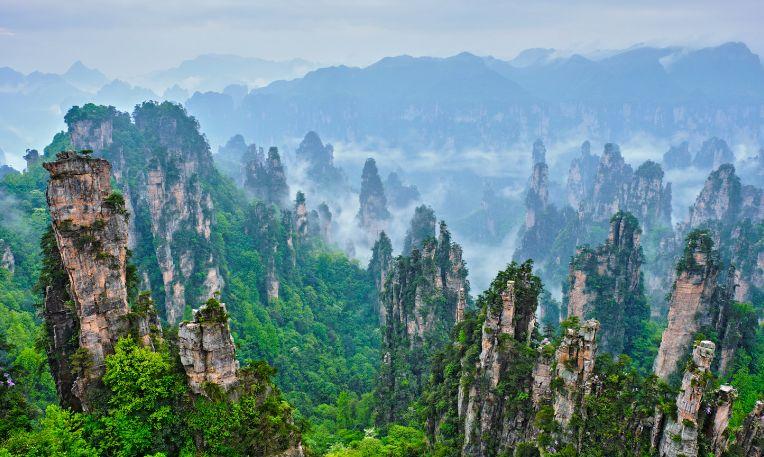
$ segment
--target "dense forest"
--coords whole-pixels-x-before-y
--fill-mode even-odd
[[[568,202],[552,202],[543,142],[535,143],[519,244],[485,291],[472,291],[462,245],[428,205],[418,205],[411,215],[402,253],[395,254],[387,233],[396,199],[406,199],[417,190],[397,182],[397,195],[384,186],[373,158],[364,164],[355,223],[371,249],[368,265],[353,258],[337,237],[340,213],[330,196],[345,189],[344,175],[332,162],[332,149],[310,131],[297,151],[307,173],[300,189],[291,188],[281,152],[233,140],[214,157],[197,121],[176,103],[143,102],[131,114],[101,105],[74,106],[65,116],[66,126],[42,152],[28,150],[26,170],[3,175],[0,187],[0,456],[172,456],[176,455],[255,456],[761,456],[764,449],[764,223],[761,187],[742,183],[733,165],[715,163],[685,222],[671,227],[671,190],[660,164],[648,161],[633,171],[614,144],[606,145],[602,157],[591,155],[587,141],[571,165]]]

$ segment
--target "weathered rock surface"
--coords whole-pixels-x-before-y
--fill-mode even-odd
[[[656,227],[671,228],[671,183],[663,184],[664,173],[659,164],[651,161],[645,161],[635,172],[628,192],[625,209],[635,215],[648,231]]]
[[[265,158],[260,154],[254,155],[246,165],[245,172],[245,187],[252,195],[260,200],[270,204],[274,204],[280,207],[286,207],[289,199],[289,188],[286,178],[286,172],[283,165],[277,147],[271,147]]]
[[[55,238],[62,265],[68,277],[68,293],[74,302],[79,331],[80,372],[74,384],[74,393],[86,411],[90,408],[89,400],[103,373],[105,357],[113,352],[117,339],[130,333],[131,325],[128,303],[126,273],[127,247],[127,215],[122,197],[112,192],[110,181],[111,168],[107,160],[87,158],[74,152],[61,152],[56,161],[42,164],[51,175],[47,191],[47,199]],[[67,313],[63,308],[61,290],[51,286],[46,312],[50,317],[54,332],[59,331],[63,334],[73,332]],[[61,338],[54,335],[53,346],[63,347]],[[149,325],[136,328],[140,339],[140,328],[148,329]]]
[[[696,457],[698,453],[698,446],[699,412],[704,390],[708,379],[706,375],[709,371],[713,360],[715,347],[711,341],[702,341],[693,349],[692,360],[684,373],[679,394],[676,401],[677,413],[677,418],[666,417],[658,450],[660,457]]]
[[[433,209],[425,205],[422,205],[416,208],[405,237],[404,242],[403,253],[408,254],[414,249],[420,249],[426,239],[435,237],[436,227],[436,218]]]
[[[587,320],[577,329],[569,328],[558,348],[555,355],[557,376],[562,379],[562,387],[555,392],[553,405],[555,418],[566,430],[575,412],[585,418],[585,412],[583,406],[583,399],[591,392],[591,383],[597,349],[596,336],[600,324],[595,320]]]
[[[641,231],[635,218],[629,213],[619,212],[611,219],[609,236],[604,244],[595,249],[584,247],[579,248],[570,265],[569,281],[565,297],[567,304],[568,316],[575,316],[581,319],[595,318],[600,322],[599,343],[600,350],[616,355],[630,352],[641,327],[649,317],[649,309],[646,302],[642,277],[640,270],[643,258],[640,242]]]
[[[607,221],[614,214],[625,205],[629,187],[632,181],[633,170],[623,159],[618,145],[609,142],[605,147],[597,169],[590,198],[584,203],[584,212],[588,218],[596,222]]]
[[[376,308],[376,311],[379,316],[380,325],[385,325],[386,314],[387,310],[386,306],[381,306],[381,299],[385,294],[384,290],[386,286],[388,275],[393,265],[392,246],[391,241],[385,233],[381,231],[379,239],[375,243],[372,250],[372,256],[367,269],[374,282],[377,294],[373,302]]]
[[[695,202],[690,208],[688,223],[688,228],[692,229],[697,228],[708,222],[717,221],[731,221],[735,219],[740,208],[739,200],[741,189],[740,179],[736,176],[734,167],[730,163],[721,166],[710,175]]]
[[[311,131],[307,133],[297,149],[295,155],[300,165],[304,166],[309,185],[308,189],[311,195],[315,194],[320,190],[323,194],[340,190],[346,186],[346,178],[342,170],[334,165],[333,146],[329,144],[324,145],[319,136],[316,132]]]
[[[737,448],[741,451],[741,455],[748,457],[760,457],[764,456],[764,401],[757,401],[752,412],[747,417],[742,427],[737,435]]]
[[[720,271],[719,259],[712,251],[713,242],[706,232],[694,232],[687,239],[684,254],[677,269],[678,274],[671,293],[667,327],[664,331],[654,366],[654,372],[660,378],[666,380],[679,369],[678,364],[689,351],[695,334],[704,326],[711,325],[713,320],[712,313],[718,292],[717,281]]]
[[[580,208],[583,202],[588,198],[593,187],[599,161],[599,156],[591,154],[591,146],[588,140],[581,144],[580,156],[571,161],[566,187],[567,193],[568,203],[572,208],[576,209]]]
[[[689,142],[684,141],[676,146],[672,145],[669,149],[663,156],[663,164],[668,169],[688,168],[692,163],[692,156],[689,150]]]
[[[388,175],[384,183],[385,194],[390,205],[396,208],[405,208],[413,204],[421,199],[420,193],[416,185],[408,185],[404,184],[397,172],[391,172]]]
[[[235,347],[228,323],[228,318],[225,305],[212,299],[202,307],[194,311],[194,320],[190,322],[181,322],[178,331],[178,344],[181,362],[186,372],[189,387],[196,394],[200,395],[207,394],[208,384],[214,384],[225,392],[229,392],[237,386],[239,364],[235,357]]]

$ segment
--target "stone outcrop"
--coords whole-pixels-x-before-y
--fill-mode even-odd
[[[633,170],[623,159],[618,145],[609,142],[605,147],[597,169],[590,198],[586,201],[583,207],[586,218],[596,222],[607,221],[614,214],[625,205],[629,187],[632,181]]]
[[[712,137],[702,143],[700,150],[696,154],[692,164],[696,167],[703,169],[715,169],[724,164],[730,164],[734,162],[735,158],[733,152],[725,141],[716,137]]]
[[[40,161],[40,156],[39,152],[35,149],[27,149],[23,157],[26,163],[26,171],[32,170],[35,165]]]
[[[126,210],[133,215],[129,222],[129,246],[141,257],[157,260],[140,273],[149,281],[146,286],[156,291],[164,289],[164,296],[155,295],[167,321],[175,324],[183,314],[186,304],[206,299],[215,291],[222,289],[223,281],[210,240],[214,210],[210,193],[201,183],[211,180],[216,173],[207,142],[198,130],[198,124],[179,104],[147,102],[137,107],[134,113],[134,125],[128,114],[118,112],[112,107],[89,105],[73,108],[66,116],[71,141],[75,148],[92,150],[110,160],[114,177],[123,191]],[[189,287],[191,276],[205,277],[205,282]]]
[[[658,448],[658,454],[662,457],[698,457],[698,438],[700,422],[699,413],[704,390],[708,379],[707,375],[714,357],[715,345],[709,341],[701,341],[693,350],[692,359],[685,371],[682,379],[680,392],[676,399],[677,417],[667,416],[665,420]]]
[[[581,319],[595,318],[600,321],[599,346],[602,351],[612,354],[631,353],[635,339],[639,337],[644,324],[649,318],[649,309],[646,302],[642,277],[640,270],[643,259],[642,249],[640,243],[641,230],[636,219],[629,213],[619,212],[611,219],[609,236],[604,244],[595,249],[586,246],[579,248],[571,263],[565,297],[568,317],[575,316]]]
[[[583,322],[579,328],[568,328],[566,333],[555,354],[557,376],[562,380],[562,387],[555,392],[553,405],[555,418],[565,430],[576,412],[585,418],[585,412],[583,406],[583,400],[591,391],[591,384],[597,350],[596,335],[600,324],[594,319]]]
[[[333,146],[329,144],[324,145],[319,136],[316,132],[310,131],[305,136],[295,152],[295,156],[299,165],[305,168],[305,174],[308,180],[308,189],[312,195],[318,192],[325,196],[329,193],[338,191],[342,189],[346,186],[346,178],[342,170],[334,165]]]
[[[568,203],[573,209],[578,209],[589,196],[593,187],[599,161],[599,156],[591,154],[591,146],[589,141],[585,141],[581,146],[580,151],[580,156],[572,160],[569,170],[566,187]]]
[[[689,351],[695,335],[702,327],[712,325],[714,305],[719,293],[717,281],[720,273],[720,266],[717,254],[712,251],[713,242],[707,232],[694,232],[687,238],[683,256],[677,268],[677,275],[669,301],[668,323],[663,335],[654,366],[654,372],[660,378],[667,380],[678,368],[679,363]]]
[[[428,359],[434,352],[448,341],[449,332],[456,320],[460,292],[468,292],[467,274],[460,247],[452,242],[447,227],[442,222],[438,239],[428,238],[419,249],[414,249],[409,256],[398,257],[386,275],[383,267],[388,255],[386,237],[382,237],[377,245],[377,266],[373,274],[384,279],[380,297],[381,317],[383,321],[382,363],[377,390],[377,394],[380,399],[378,410],[378,421],[383,424],[399,420],[411,400],[418,397],[429,374]]]
[[[680,169],[688,167],[692,164],[692,156],[689,150],[689,142],[684,141],[678,145],[672,145],[663,156],[663,164],[668,169]]]
[[[496,455],[532,438],[534,433],[533,422],[536,404],[526,400],[519,404],[513,400],[518,395],[529,395],[532,391],[535,399],[549,394],[543,385],[535,386],[532,374],[518,367],[535,360],[533,354],[523,354],[521,349],[530,342],[535,324],[538,279],[532,275],[528,264],[518,267],[514,263],[507,271],[501,272],[492,284],[484,306],[485,319],[470,352],[478,350],[477,357],[462,358],[462,374],[457,390],[458,417],[460,428],[463,432],[462,455],[481,456]],[[536,367],[539,373],[550,371],[550,367]]]
[[[181,322],[178,331],[178,343],[180,359],[186,373],[189,386],[194,393],[200,395],[208,395],[208,384],[214,384],[227,393],[234,389],[238,383],[237,373],[239,365],[235,357],[235,347],[228,323],[228,318],[225,305],[213,298],[200,308],[193,311],[194,319],[190,322]]]
[[[734,165],[726,164],[721,166],[712,173],[705,183],[695,202],[689,209],[688,228],[692,229],[700,227],[709,222],[720,221],[731,221],[735,219],[740,208],[739,200],[741,189],[740,179],[736,176]]]
[[[732,407],[733,403],[737,397],[737,390],[729,385],[722,385],[714,394],[713,399],[709,402],[707,411],[705,415],[706,419],[704,429],[704,433],[708,439],[709,445],[715,457],[719,457],[729,448],[729,432],[728,427],[732,412]]]
[[[663,184],[664,173],[659,164],[651,161],[645,161],[635,172],[626,198],[625,209],[637,217],[648,231],[657,227],[671,228],[671,183]]]
[[[286,173],[277,148],[272,146],[268,152],[266,158],[259,154],[255,155],[246,165],[245,172],[245,188],[256,198],[267,203],[276,205],[280,207],[286,207],[289,197],[289,188],[286,178]]]
[[[42,164],[51,175],[46,195],[56,242],[62,265],[68,277],[68,292],[74,304],[79,329],[78,364],[80,369],[72,390],[86,411],[90,408],[89,401],[103,374],[105,357],[112,353],[118,339],[131,331],[131,318],[128,304],[126,271],[127,251],[127,214],[122,196],[112,192],[110,181],[111,167],[106,160],[89,158],[73,152],[58,153],[56,161]],[[49,288],[51,294],[46,312],[52,319],[53,331],[72,332],[61,304],[61,290]],[[60,346],[60,342],[54,335],[53,346]],[[137,326],[137,332],[150,326]]]
[[[309,215],[305,198],[305,194],[300,191],[297,191],[294,209],[294,217],[295,233],[298,238],[302,238],[307,236],[309,229]]]
[[[379,321],[381,325],[385,325],[386,311],[386,306],[380,306],[381,302],[381,297],[384,296],[384,289],[386,285],[387,277],[392,267],[393,261],[391,241],[385,232],[381,232],[379,238],[375,243],[372,250],[372,256],[367,269],[375,285],[376,295],[373,301],[376,308],[376,312],[379,316]]]
[[[359,198],[360,206],[357,218],[359,225],[372,239],[376,239],[385,228],[387,223],[391,216],[387,207],[387,200],[382,183],[379,176],[375,160],[371,158],[366,160],[362,173],[361,188]]]
[[[215,164],[220,170],[231,178],[238,186],[243,187],[245,176],[243,171],[244,165],[248,162],[245,158],[250,147],[257,149],[256,145],[247,146],[243,135],[237,134],[230,138],[225,145],[219,146],[218,152],[212,156]]]
[[[390,205],[395,208],[405,208],[415,203],[421,199],[420,193],[416,185],[407,185],[403,183],[397,172],[391,172],[388,175],[384,183],[385,194]]]
[[[0,267],[5,269],[12,273],[14,272],[15,268],[15,258],[11,249],[10,245],[5,242],[4,240],[0,239]]]
[[[764,456],[764,401],[757,401],[752,412],[746,418],[743,425],[737,434],[736,445],[741,455],[748,457],[760,457]]]
[[[319,235],[324,242],[329,243],[333,242],[332,233],[332,219],[333,217],[328,205],[323,201],[318,207],[317,213],[318,215],[318,219]]]
[[[436,227],[436,218],[433,209],[425,205],[422,205],[416,208],[405,237],[404,242],[403,253],[408,254],[414,249],[420,249],[426,239],[435,237]]]

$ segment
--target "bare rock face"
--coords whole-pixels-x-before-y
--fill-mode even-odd
[[[659,164],[651,161],[646,161],[635,171],[628,193],[625,209],[635,215],[643,224],[647,230],[657,227],[671,227],[671,188],[670,183],[663,185],[664,173]]]
[[[309,131],[305,136],[295,152],[295,156],[299,164],[304,167],[309,187],[307,189],[312,196],[318,192],[335,192],[341,190],[346,184],[346,179],[341,169],[334,165],[333,146],[330,144],[324,144],[318,134],[313,131]]]
[[[740,179],[736,176],[734,166],[729,163],[721,166],[709,176],[695,202],[690,208],[688,224],[689,229],[697,228],[710,221],[733,221],[739,209],[738,199],[741,191]]]
[[[142,271],[142,275],[150,280],[147,288],[166,291],[161,300],[166,320],[172,324],[179,320],[187,303],[206,299],[223,286],[223,281],[212,249],[195,249],[193,244],[210,245],[212,218],[214,210],[209,192],[201,185],[202,178],[214,172],[211,154],[205,140],[198,131],[198,124],[179,106],[167,102],[160,104],[149,102],[138,106],[134,113],[135,124],[128,114],[119,112],[112,107],[89,105],[73,108],[66,116],[70,137],[75,148],[91,150],[109,159],[113,165],[113,175],[123,190],[126,210],[133,215],[129,222],[128,238],[130,247],[153,246],[152,252],[140,252],[141,255],[155,257],[157,273]],[[198,274],[206,279],[203,283],[188,288],[190,278]]]
[[[570,265],[569,281],[565,298],[567,302],[568,316],[576,316],[581,319],[594,318],[600,322],[599,343],[600,350],[613,354],[630,353],[633,347],[634,340],[643,324],[649,317],[649,308],[646,303],[642,278],[640,271],[643,257],[640,242],[641,231],[635,218],[629,213],[619,212],[611,219],[609,236],[604,245],[594,249],[586,247],[579,248]]]
[[[574,413],[578,413],[585,417],[585,412],[583,406],[583,400],[591,390],[591,383],[597,347],[595,342],[599,324],[596,320],[589,320],[582,323],[579,329],[569,328],[558,348],[555,355],[557,376],[562,379],[562,387],[555,392],[553,405],[555,419],[562,425],[563,429],[567,428]]]
[[[584,213],[592,220],[596,222],[606,221],[620,209],[624,206],[633,174],[632,168],[625,162],[620,152],[618,145],[609,142],[605,147],[597,171],[590,199],[584,204]]]
[[[568,203],[573,209],[578,209],[590,195],[590,192],[593,187],[599,161],[599,156],[591,154],[591,146],[588,140],[581,144],[580,156],[574,159],[571,163],[567,180],[567,188]]]
[[[719,261],[712,252],[713,243],[707,232],[692,232],[687,239],[684,254],[677,269],[678,274],[671,293],[667,327],[664,332],[654,366],[654,372],[660,378],[666,380],[679,368],[678,363],[689,351],[695,334],[701,327],[712,323],[712,311],[717,289],[717,278],[720,272]]]
[[[113,352],[117,340],[133,331],[143,341],[152,341],[152,336],[161,338],[161,328],[155,317],[131,313],[128,304],[126,281],[127,237],[127,216],[122,195],[112,193],[110,182],[110,165],[106,160],[89,158],[73,152],[61,152],[56,161],[42,164],[50,174],[47,195],[57,253],[60,257],[60,265],[67,274],[68,286],[57,280],[47,288],[45,316],[52,332],[49,351],[59,357],[65,356],[73,350],[65,338],[79,330],[78,348],[72,356],[77,355],[78,372],[72,388],[83,409],[88,410],[91,396],[97,388],[104,370],[105,357]],[[70,381],[72,364],[70,360],[56,362],[57,383],[63,391]],[[67,294],[74,303],[74,310],[67,309],[65,301]],[[61,398],[73,405],[77,402],[63,392]],[[76,315],[77,323],[71,318]]]
[[[42,164],[51,174],[47,192],[47,199],[56,239],[63,265],[69,277],[71,297],[75,303],[80,326],[79,347],[86,352],[89,366],[76,382],[76,394],[86,408],[88,385],[91,381],[99,379],[103,373],[105,356],[112,353],[118,337],[127,333],[129,324],[126,317],[128,311],[126,280],[127,229],[127,217],[122,203],[112,195],[110,180],[110,165],[106,160],[82,157],[73,152],[59,153],[59,160]]]
[[[319,206],[317,211],[318,215],[319,231],[319,235],[322,240],[327,243],[332,243],[332,222],[333,218],[332,213],[326,203],[322,202]]]
[[[452,242],[447,227],[441,222],[439,240],[428,238],[420,249],[414,249],[410,256],[399,256],[387,271],[385,264],[390,261],[387,239],[382,236],[376,246],[373,273],[380,281],[384,278],[380,298],[380,317],[383,321],[382,365],[377,390],[379,399],[378,418],[379,423],[390,423],[400,419],[411,400],[418,397],[429,374],[429,356],[448,341],[450,329],[456,321],[460,289],[464,294],[468,290],[467,273],[459,246]]]
[[[190,322],[182,322],[179,327],[178,334],[178,343],[181,362],[186,372],[189,387],[195,394],[206,395],[208,384],[216,385],[225,392],[229,392],[238,385],[237,373],[239,365],[235,357],[235,346],[229,329],[227,312],[224,304],[218,302],[213,298],[200,308],[194,311],[194,320]]]
[[[715,347],[711,341],[702,341],[693,349],[692,360],[685,371],[682,381],[681,389],[676,401],[677,411],[677,418],[666,417],[659,448],[659,455],[663,457],[698,457],[698,445],[699,413],[704,389],[708,379],[706,375],[709,371],[713,360]]]
[[[737,397],[737,393],[736,389],[729,385],[723,385],[715,392],[713,400],[708,406],[710,410],[706,415],[706,423],[704,428],[704,432],[708,439],[712,451],[715,456],[719,457],[728,449],[729,439],[729,433],[728,426],[732,411],[732,404]]]
[[[362,174],[361,189],[359,197],[360,206],[357,218],[360,227],[366,231],[372,239],[376,239],[381,232],[385,230],[387,222],[391,216],[387,207],[387,200],[381,180],[374,159],[368,158],[365,163]]]
[[[747,417],[742,427],[737,435],[737,448],[741,451],[741,455],[748,457],[760,457],[764,456],[764,402],[757,401],[752,412]]]
[[[0,267],[5,269],[12,273],[14,272],[15,268],[15,259],[12,251],[10,247],[4,240],[0,239]]]

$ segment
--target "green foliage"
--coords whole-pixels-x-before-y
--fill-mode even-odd
[[[37,428],[33,431],[21,430],[0,445],[0,456],[5,451],[14,456],[38,457],[96,457],[102,455],[83,437],[83,415],[64,410],[57,406],[49,405]]]

